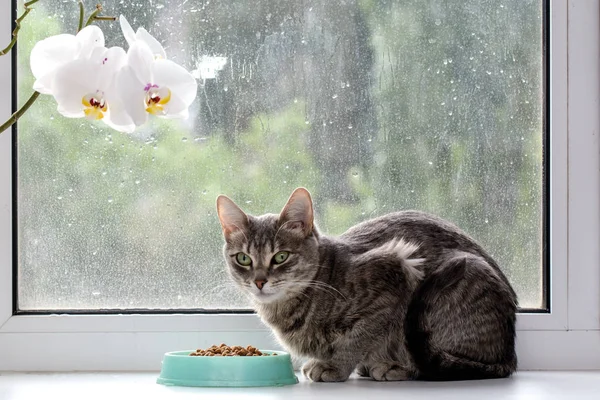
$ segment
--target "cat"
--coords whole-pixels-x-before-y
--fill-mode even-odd
[[[230,277],[252,300],[258,314],[292,356],[309,358],[302,368],[303,374],[313,381],[335,382],[347,380],[353,371],[378,381],[410,380],[460,380],[508,377],[516,370],[515,325],[517,306],[516,294],[494,260],[472,239],[451,223],[423,212],[407,211],[392,213],[356,225],[338,237],[325,236],[315,227],[311,195],[305,188],[298,188],[293,193],[279,215],[271,214],[256,217],[246,214],[228,197],[222,195],[217,198],[217,210],[225,240],[224,253]]]

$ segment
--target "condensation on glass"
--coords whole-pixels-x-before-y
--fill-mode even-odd
[[[519,294],[521,308],[543,307],[542,233],[543,111],[542,0],[462,0],[438,2],[415,0],[348,0],[344,2],[280,0],[192,0],[135,2],[103,0],[105,14],[125,15],[134,27],[144,26],[165,45],[168,56],[193,71],[201,84],[188,121],[155,120],[132,135],[119,134],[100,124],[60,117],[53,99],[44,96],[18,125],[18,309],[110,309],[245,308],[249,304],[228,281],[221,252],[223,242],[215,208],[216,195],[227,194],[251,213],[278,212],[293,189],[301,185],[313,192],[319,228],[330,234],[338,234],[360,221],[395,210],[422,209],[453,221],[477,239],[497,259]],[[21,103],[30,93],[32,82],[27,56],[35,42],[49,35],[76,30],[78,9],[75,2],[40,2],[21,30],[18,52],[18,92]],[[100,22],[109,44],[125,46],[118,24]]]

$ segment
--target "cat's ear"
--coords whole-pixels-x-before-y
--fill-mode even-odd
[[[217,199],[217,210],[219,218],[225,238],[228,240],[233,233],[240,231],[246,230],[248,226],[248,217],[231,199],[221,194]]]
[[[313,209],[312,200],[309,192],[303,188],[297,188],[292,194],[280,214],[279,220],[282,227],[300,232],[305,236],[308,236],[313,230]]]

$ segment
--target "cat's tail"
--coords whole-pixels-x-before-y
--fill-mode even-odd
[[[516,370],[517,360],[514,349],[516,298],[505,277],[479,256],[468,253],[457,252],[453,254],[422,282],[415,292],[408,309],[405,324],[406,343],[417,369],[416,378],[422,380],[464,380],[508,377]]]

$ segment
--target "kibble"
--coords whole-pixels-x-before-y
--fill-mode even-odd
[[[250,345],[246,347],[238,346],[228,346],[223,343],[219,345],[214,345],[207,349],[198,349],[188,355],[193,356],[268,356],[272,355],[276,357],[277,353],[267,354],[269,353],[263,353],[256,348]]]

